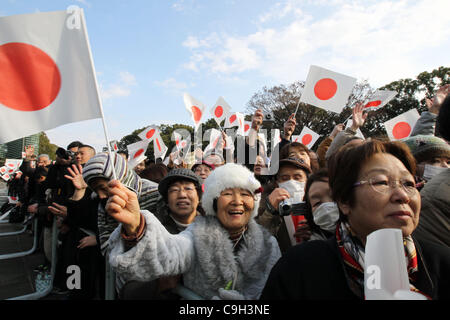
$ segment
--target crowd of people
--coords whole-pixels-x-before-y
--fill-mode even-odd
[[[284,122],[280,141],[270,155],[257,134],[263,123],[263,113],[258,109],[253,115],[249,136],[237,136],[234,149],[227,145],[225,132],[217,148],[204,154],[196,149],[194,164],[170,154],[168,163],[143,161],[133,167],[129,165],[127,152],[97,152],[90,146],[76,141],[56,152],[56,161],[52,164],[48,155],[34,156],[33,148],[25,148],[26,156],[20,169],[23,174],[11,180],[10,187],[19,197],[21,210],[39,220],[41,245],[49,264],[51,260],[52,223],[57,223],[59,240],[54,292],[67,293],[68,299],[105,299],[105,267],[110,264],[115,273],[115,299],[180,300],[173,288],[182,285],[204,299],[364,299],[364,259],[367,236],[378,229],[393,228],[401,230],[410,288],[428,299],[450,299],[450,293],[450,169],[450,85],[444,85],[428,103],[429,111],[423,112],[410,137],[397,142],[377,137],[359,138],[356,133],[364,124],[368,115],[360,103],[353,110],[351,127],[344,129],[344,124],[337,124],[314,152],[301,143],[290,141],[297,124],[293,114]],[[72,264],[81,268],[81,287],[74,289],[66,288],[67,268]],[[245,157],[238,159],[236,149],[244,148]]]

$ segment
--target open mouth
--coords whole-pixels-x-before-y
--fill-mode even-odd
[[[245,212],[244,211],[238,210],[231,210],[233,211],[228,211],[228,214],[231,215],[235,216],[236,215],[241,215]]]
[[[189,206],[190,204],[189,202],[185,201],[179,201],[181,202],[177,202],[176,205],[180,207],[182,207]]]

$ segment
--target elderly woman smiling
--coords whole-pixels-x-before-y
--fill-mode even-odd
[[[140,209],[135,195],[116,181],[110,182],[110,197],[107,204],[107,212],[118,221],[122,223],[122,227],[117,228],[111,236],[111,246],[110,263],[117,273],[126,279],[149,280],[164,276],[183,274],[184,285],[206,299],[258,299],[271,269],[281,255],[276,239],[254,221],[259,205],[260,184],[249,170],[241,165],[230,163],[215,169],[205,181],[202,202],[206,215],[198,217],[186,230],[176,235],[169,234],[152,213]]]
[[[410,236],[419,223],[421,199],[414,182],[415,162],[408,148],[401,142],[384,142],[373,140],[356,147],[344,149],[329,160],[329,179],[333,200],[337,203],[340,210],[340,219],[337,226],[335,236],[325,241],[311,241],[295,247],[275,265],[262,294],[262,299],[364,299],[364,255],[366,238],[370,233],[383,228],[394,228],[401,229],[403,235],[405,255],[411,290],[420,292],[430,298],[437,299],[448,299],[450,295],[450,278],[446,274],[450,268],[450,248],[423,241],[417,241]]]

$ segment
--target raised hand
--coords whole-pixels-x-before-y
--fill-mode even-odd
[[[68,167],[68,171],[71,175],[65,175],[66,178],[72,181],[73,185],[76,190],[80,190],[85,189],[88,187],[86,183],[83,178],[82,172],[83,172],[82,166],[79,163],[78,165],[72,164],[72,168]]]
[[[426,104],[429,111],[429,112],[433,113],[437,115],[439,112],[441,106],[446,97],[450,94],[450,84],[446,84],[438,89],[435,95],[432,99],[426,99]]]
[[[284,137],[286,140],[290,140],[291,137],[295,130],[296,126],[296,121],[295,114],[291,114],[284,124]]]
[[[130,235],[136,233],[140,223],[140,207],[137,199],[137,195],[122,184],[117,180],[111,180],[108,184],[109,192],[108,190],[109,197],[105,208],[107,213],[117,221],[122,224],[127,234]]]
[[[352,124],[351,128],[353,131],[357,131],[360,127],[362,127],[368,115],[368,113],[364,113],[363,111],[364,111],[363,103],[357,103],[355,107],[353,108],[352,113]]]
[[[251,126],[254,130],[258,131],[260,127],[262,124],[264,116],[262,111],[261,109],[257,109],[254,114],[252,118],[252,122]]]
[[[334,128],[331,134],[330,133],[330,137],[335,138],[338,133],[344,130],[344,124],[337,124]]]
[[[34,146],[32,145],[27,145],[29,146],[25,146],[25,149],[26,159],[31,159],[31,157],[34,153]]]

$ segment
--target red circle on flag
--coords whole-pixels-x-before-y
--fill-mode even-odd
[[[181,147],[183,148],[186,147],[186,143],[187,145],[186,141],[183,140],[181,143]]]
[[[410,125],[406,122],[403,122],[403,121],[396,124],[395,125],[392,131],[392,133],[395,139],[402,139],[408,137],[412,130]]]
[[[192,106],[191,111],[192,109],[193,117],[195,122],[199,122],[201,118],[202,114],[202,112],[198,107],[194,106]]]
[[[232,117],[231,115],[229,119],[230,123],[232,123],[236,120],[237,116],[236,115],[232,115]]]
[[[135,154],[133,158],[135,159],[136,158],[140,156],[144,151],[144,149],[139,149],[141,150],[138,150]]]
[[[11,42],[0,46],[0,103],[9,108],[20,111],[37,111],[48,107],[57,97],[61,87],[61,75],[57,65],[50,56],[40,49],[32,45],[23,43]]]
[[[305,134],[302,138],[302,144],[307,145],[312,141],[312,135],[310,134]]]
[[[317,82],[314,87],[314,92],[316,97],[321,100],[328,100],[330,99],[336,94],[337,90],[337,84],[333,79],[327,78],[325,78],[318,81]]]
[[[6,164],[10,167],[15,167],[15,164],[11,163]]]
[[[250,125],[249,124],[245,124],[244,129],[245,132],[249,130],[250,129]]]
[[[222,106],[217,106],[215,110],[215,112],[214,112],[216,117],[219,118],[223,115],[223,110]]]
[[[364,107],[365,108],[373,107],[377,107],[377,106],[381,105],[382,101],[378,100],[374,101],[372,101],[367,103]]]
[[[155,131],[155,129],[153,129],[149,130],[146,134],[146,138],[149,139],[154,135]]]

